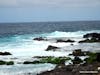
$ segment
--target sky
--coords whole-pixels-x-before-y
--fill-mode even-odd
[[[3,22],[39,22],[44,21],[42,22],[49,21],[72,21],[89,20],[100,20],[100,0],[0,0],[0,20],[1,24]]]

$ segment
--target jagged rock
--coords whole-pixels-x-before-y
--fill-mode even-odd
[[[69,40],[71,39],[66,40],[58,39],[57,42],[76,42],[73,40]]]
[[[53,50],[54,51],[60,47],[57,47],[49,45],[47,49],[46,50],[46,51]]]
[[[0,52],[0,55],[13,55],[9,52]]]

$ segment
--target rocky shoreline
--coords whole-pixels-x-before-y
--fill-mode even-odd
[[[72,53],[65,57],[61,57],[47,56],[36,56],[31,58],[35,59],[35,58],[39,60],[28,60],[22,61],[21,65],[22,64],[26,65],[29,64],[43,64],[45,63],[56,64],[56,66],[53,70],[44,72],[36,75],[67,75],[65,74],[70,75],[99,75],[100,73],[100,52],[83,51],[81,50],[83,49],[76,49],[72,51]],[[83,37],[85,40],[78,41],[78,43],[96,43],[94,42],[100,43],[100,34],[98,33],[89,33],[83,36]],[[63,39],[56,39],[56,41],[54,42],[59,43],[69,43],[70,41],[72,47],[73,45],[73,43],[77,41],[73,40],[69,40],[71,39],[63,40],[65,39],[61,40]],[[47,51],[51,51],[55,52],[59,50],[61,48],[59,47],[54,46],[52,45],[48,45],[48,47],[44,50]],[[13,65],[16,63],[13,61],[6,61],[0,60],[0,65]],[[47,38],[39,37],[40,38],[35,38],[32,40],[39,41],[48,41],[48,39]],[[3,56],[14,55],[9,52],[0,52],[0,56]],[[83,71],[88,71],[88,72],[92,71],[96,71],[98,73],[82,73],[82,71],[85,72]],[[67,65],[65,65],[65,62],[68,62],[69,60],[72,62]],[[86,56],[88,57],[83,59],[79,58],[82,56],[84,57]],[[71,56],[74,57],[72,60]]]

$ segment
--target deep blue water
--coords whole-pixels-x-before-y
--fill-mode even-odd
[[[0,35],[6,36],[6,35],[10,36],[8,35],[19,34],[28,34],[41,33],[45,33],[57,31],[68,32],[83,31],[98,30],[100,30],[100,21],[75,21],[73,22],[40,22],[26,23],[0,23]]]

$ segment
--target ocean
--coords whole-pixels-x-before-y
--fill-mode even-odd
[[[83,35],[87,33],[94,33],[92,32],[100,33],[100,21],[72,21],[68,22],[43,22],[19,23],[0,23],[0,52],[4,52],[6,51],[12,53],[12,56],[0,56],[0,60],[4,60],[9,61],[7,60],[12,60],[16,62],[16,65],[12,66],[5,66],[0,67],[0,75],[25,75],[30,72],[30,73],[34,73],[31,75],[37,75],[35,74],[45,70],[50,69],[50,65],[52,70],[53,66],[52,64],[48,64],[30,65],[23,65],[19,66],[18,62],[21,62],[27,60],[33,60],[32,57],[35,56],[57,56],[55,57],[63,56],[67,56],[72,50],[82,48],[84,50],[100,50],[100,43],[86,44],[79,44],[77,41],[81,40]],[[58,38],[63,38],[65,37],[69,39],[74,39],[76,41],[73,46],[69,45],[72,43],[57,43],[53,41],[36,41],[32,39],[38,37],[43,37],[51,39]],[[61,47],[61,50],[53,52],[54,51],[45,51],[45,50],[49,45],[58,46],[56,47]],[[41,68],[46,67],[43,69]],[[13,59],[16,58],[18,59]],[[29,71],[32,70],[34,71]]]

